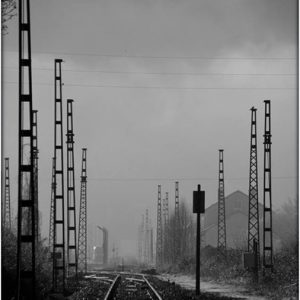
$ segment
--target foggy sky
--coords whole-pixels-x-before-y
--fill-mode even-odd
[[[199,183],[206,192],[206,207],[217,201],[218,173],[218,148],[224,148],[225,195],[240,189],[247,194],[248,186],[250,130],[250,107],[257,106],[259,182],[259,201],[262,202],[264,99],[271,99],[272,121],[272,166],[274,207],[278,208],[289,198],[297,198],[297,104],[296,92],[297,20],[297,2],[293,0],[194,0],[96,0],[31,0],[33,88],[33,103],[38,112],[39,174],[39,204],[42,214],[42,234],[48,237],[50,201],[51,167],[54,145],[54,79],[54,58],[62,58],[65,62],[62,66],[64,112],[66,112],[66,99],[74,99],[75,158],[77,215],[79,211],[81,148],[87,146],[88,204],[88,222],[108,228],[111,246],[113,241],[120,246],[120,253],[135,253],[138,223],[148,207],[154,226],[156,222],[157,185],[162,184],[162,193],[169,192],[170,209],[174,208],[174,182],[178,179],[180,196],[190,205],[192,201],[192,192]],[[18,75],[18,48],[17,17],[8,24],[8,34],[2,37],[2,157],[10,157],[11,193],[12,205],[16,215],[17,203]]]

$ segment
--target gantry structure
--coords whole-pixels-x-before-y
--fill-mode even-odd
[[[75,181],[74,158],[74,143],[73,120],[73,100],[68,98],[67,103],[67,142],[66,140],[67,146],[67,276],[70,277],[75,275],[77,277],[78,268],[76,230],[76,210],[75,187]]]
[[[82,160],[81,179],[80,200],[79,223],[78,246],[78,271],[83,273],[87,273],[87,149],[83,147],[82,152]]]
[[[251,109],[251,121],[250,144],[250,156],[249,179],[249,200],[248,223],[248,252],[254,252],[256,245],[254,248],[255,242],[257,245],[257,251],[258,249],[257,257],[257,261],[259,265],[259,257],[260,259],[259,251],[260,247],[259,246],[259,213],[258,190],[258,181],[257,158],[257,119],[256,115],[257,109],[253,107]]]
[[[11,230],[11,214],[10,195],[10,184],[9,165],[9,158],[6,157],[4,160],[4,190],[4,195],[2,199],[2,223],[4,228],[7,229]]]
[[[63,117],[62,94],[62,68],[61,70],[62,59],[55,59],[54,64],[55,74],[54,78],[55,82],[54,89],[55,102],[54,111],[54,159],[55,163],[54,202],[53,241],[53,252],[52,256],[53,260],[53,292],[65,292],[65,281],[66,277],[65,264],[66,266],[65,257],[65,215],[64,178],[64,155],[63,132]]]
[[[217,246],[219,250],[226,250],[226,225],[225,204],[225,197],[224,176],[224,159],[223,154],[224,150],[223,149],[219,149],[219,177],[218,184],[219,182],[218,191],[218,239]]]
[[[30,4],[29,0],[19,0],[18,6],[19,10],[18,17],[19,15],[19,115],[18,138],[18,208],[17,243],[17,280],[16,299],[36,299],[36,274],[35,270],[36,262],[35,250],[36,245],[35,222],[35,202],[36,204],[34,188],[35,184],[34,170],[33,129],[32,79],[31,46],[30,13]],[[24,263],[25,251],[29,254],[30,259]],[[30,222],[23,221],[24,216],[28,216]],[[28,226],[25,231],[26,222]]]
[[[265,100],[265,109],[264,132],[264,180],[263,203],[264,207],[263,216],[263,269],[264,273],[269,270],[273,272],[273,246],[272,223],[272,199],[271,164],[271,115],[271,105],[270,100]]]
[[[158,190],[157,209],[157,225],[156,244],[156,267],[159,268],[161,267],[162,259],[162,241],[163,243],[162,236],[162,212],[161,193],[161,185],[158,185]]]

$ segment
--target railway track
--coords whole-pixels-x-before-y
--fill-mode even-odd
[[[141,300],[163,300],[158,293],[144,276],[145,275],[139,274],[123,273],[117,275],[113,282],[104,299],[107,300],[132,300],[136,299]]]

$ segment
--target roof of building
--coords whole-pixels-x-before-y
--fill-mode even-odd
[[[238,190],[234,192],[225,197],[225,212],[226,218],[228,218],[233,215],[237,213],[241,213],[248,217],[249,202],[248,195]],[[217,224],[218,220],[218,202],[217,202],[206,208],[205,212],[204,225],[204,230],[205,230],[212,227]],[[259,202],[259,212],[261,218],[263,210],[263,205]]]

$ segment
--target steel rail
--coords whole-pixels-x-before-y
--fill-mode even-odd
[[[104,299],[105,300],[111,300],[115,291],[117,288],[120,282],[121,278],[120,274],[118,275],[117,275],[110,287]]]

